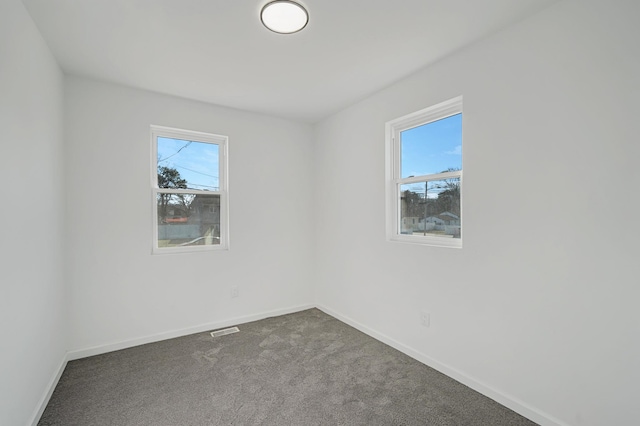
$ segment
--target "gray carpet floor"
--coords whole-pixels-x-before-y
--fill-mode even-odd
[[[69,362],[38,425],[47,425],[418,425],[535,425],[531,421],[448,377],[316,309],[239,325],[240,333],[214,338],[208,333],[201,333],[131,348]]]

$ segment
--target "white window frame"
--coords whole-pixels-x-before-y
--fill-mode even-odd
[[[386,233],[388,241],[401,242],[441,247],[462,248],[462,238],[446,238],[428,235],[406,235],[401,233],[401,185],[413,183],[420,183],[455,178],[460,178],[461,230],[464,216],[462,212],[463,176],[463,170],[402,178],[401,174],[401,143],[400,136],[401,132],[462,113],[462,95],[455,98],[387,122],[385,126],[386,137]]]
[[[159,254],[182,253],[224,250],[229,250],[229,219],[228,174],[228,136],[154,125],[151,125],[151,177],[153,237],[152,254]],[[159,193],[180,194],[220,195],[220,243],[213,245],[174,247],[158,247],[158,224],[157,197]],[[219,167],[219,186],[217,191],[207,191],[192,189],[159,188],[157,174],[157,137],[163,137],[218,145]]]

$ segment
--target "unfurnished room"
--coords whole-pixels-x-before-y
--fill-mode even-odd
[[[640,2],[636,0],[234,0],[0,0],[0,107],[3,233],[0,290],[0,425],[481,425],[610,426],[639,424],[640,351],[639,288],[640,149]]]

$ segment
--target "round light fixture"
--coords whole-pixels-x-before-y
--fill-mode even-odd
[[[289,34],[297,32],[301,30],[307,25],[309,18],[308,13],[304,7],[294,1],[284,0],[275,0],[265,5],[262,9],[260,15],[263,25],[271,31],[282,34]]]

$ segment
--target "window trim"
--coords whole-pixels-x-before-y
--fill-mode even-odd
[[[229,250],[229,212],[228,179],[228,136],[156,125],[151,125],[151,193],[152,215],[152,254],[161,254],[184,253]],[[157,196],[160,193],[183,194],[195,194],[220,195],[220,244],[211,245],[176,247],[158,247],[158,225]],[[164,137],[204,143],[218,144],[219,176],[219,186],[217,191],[207,191],[191,189],[167,188],[159,188],[157,173],[157,137]]]
[[[460,178],[460,216],[461,230],[464,216],[462,211],[463,205],[463,170],[451,172],[447,172],[403,178],[401,176],[401,153],[400,132],[427,124],[462,113],[462,96],[457,97],[389,121],[385,125],[386,192],[386,236],[388,241],[441,247],[462,248],[462,238],[446,238],[434,236],[414,235],[408,235],[400,233],[401,201],[401,184],[416,183],[455,178]]]

